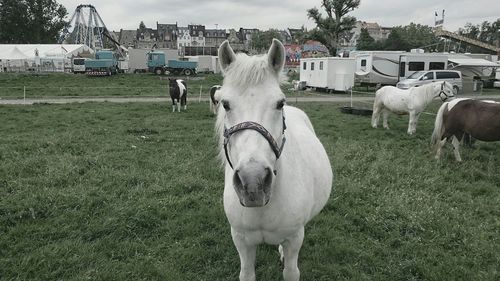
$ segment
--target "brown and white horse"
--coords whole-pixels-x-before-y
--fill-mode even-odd
[[[175,112],[175,107],[177,104],[178,110],[179,113],[180,111],[181,106],[184,106],[184,110],[188,109],[187,108],[187,86],[184,80],[181,79],[169,78],[169,93],[172,100],[172,112]]]
[[[220,85],[215,85],[210,88],[210,109],[215,115],[217,112],[219,102],[219,98],[220,99],[218,94],[221,87]]]
[[[500,103],[491,101],[484,101],[464,98],[460,98],[451,101],[443,103],[439,109],[436,117],[434,130],[431,138],[431,142],[436,151],[435,159],[439,160],[442,148],[450,137],[454,148],[454,154],[457,161],[461,161],[461,157],[459,151],[459,145],[462,138],[468,135],[472,138],[487,142],[500,140]]]

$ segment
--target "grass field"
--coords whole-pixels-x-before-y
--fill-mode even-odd
[[[222,208],[223,175],[218,167],[213,129],[214,117],[208,112],[208,103],[190,104],[187,112],[171,113],[167,104],[131,104],[88,103],[65,105],[5,106],[0,108],[0,280],[238,280],[239,261]],[[341,114],[336,104],[296,104],[308,113],[330,157],[335,176],[332,194],[326,207],[306,228],[306,236],[299,260],[303,280],[500,280],[500,143],[477,143],[474,149],[462,149],[463,163],[456,163],[448,145],[441,164],[435,162],[428,145],[434,116],[422,115],[415,136],[406,136],[407,118],[390,116],[391,130],[371,129],[368,117]],[[260,246],[257,259],[257,280],[281,280],[281,271],[276,246]]]
[[[76,97],[89,96],[168,96],[168,76],[158,76],[151,74],[121,74],[108,77],[91,77],[79,74],[78,75],[65,73],[39,74],[22,74],[2,73],[0,76],[0,97],[9,98],[23,98],[25,88],[27,98],[55,97],[62,96]],[[214,85],[223,83],[221,75],[201,75],[188,78],[183,77],[183,79],[188,79],[188,86],[191,95],[197,97],[202,86],[202,95],[207,95],[210,87]]]

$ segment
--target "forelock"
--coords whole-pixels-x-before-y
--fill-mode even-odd
[[[277,75],[270,69],[267,57],[267,55],[248,56],[248,55],[242,53],[236,54],[236,60],[228,66],[224,73],[224,85],[238,86],[242,87],[261,84],[271,79],[272,79],[279,83]]]

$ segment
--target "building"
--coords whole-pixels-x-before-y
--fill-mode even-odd
[[[173,24],[159,24],[157,21],[157,28],[158,38],[157,47],[160,48],[164,48],[177,49],[178,47],[177,41],[178,35],[178,28],[177,23]]]
[[[250,29],[244,28],[240,28],[238,32],[238,36],[240,40],[240,41],[244,46],[247,51],[251,49],[252,35],[258,33],[259,31],[259,29],[254,29],[256,28]]]
[[[203,25],[188,25],[189,33],[189,34],[191,38],[191,46],[205,46],[205,26]]]
[[[377,23],[373,23],[361,21],[357,21],[355,27],[348,33],[342,38],[340,40],[340,44],[339,48],[338,53],[347,52],[351,51],[356,50],[357,42],[360,37],[362,29],[366,29],[371,37],[376,41],[381,41],[387,39],[392,29],[391,27],[382,27]]]
[[[122,45],[128,48],[133,47],[135,47],[135,45],[137,38],[137,30],[126,30],[120,29],[120,31],[118,37],[118,42]]]
[[[222,29],[206,29],[205,32],[205,46],[214,47],[218,47],[225,41],[227,37],[226,30]]]
[[[144,27],[142,28],[137,29],[136,38],[137,42],[136,40],[135,48],[152,48],[157,47],[158,37],[158,31],[151,28]]]

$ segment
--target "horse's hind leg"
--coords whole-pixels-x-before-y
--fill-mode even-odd
[[[459,152],[459,148],[460,142],[456,136],[453,136],[452,138],[452,142],[454,149],[454,153],[456,160],[456,161],[461,162],[462,160]]]
[[[250,245],[246,243],[244,234],[239,233],[232,228],[231,227],[231,232],[234,244],[236,247],[239,254],[240,260],[240,272],[239,277],[240,281],[255,281],[255,267],[256,251],[257,245]]]
[[[385,129],[389,129],[388,123],[388,119],[389,111],[386,109],[384,109],[383,112],[383,126]]]
[[[371,124],[373,128],[377,128],[378,126],[381,110],[381,108],[377,102],[375,101],[374,103],[372,117]]]
[[[185,93],[182,99],[183,102],[182,102],[184,106],[184,110],[187,110],[187,93]]]
[[[282,244],[283,248],[284,264],[283,276],[285,281],[298,281],[300,278],[300,272],[298,268],[298,258],[299,252],[303,242],[304,234],[304,229],[303,227],[292,237],[287,238]]]

